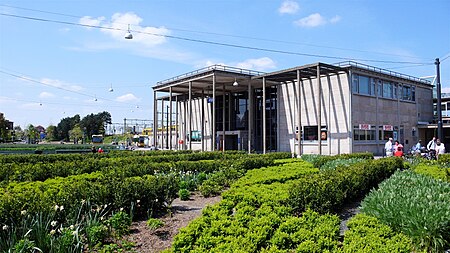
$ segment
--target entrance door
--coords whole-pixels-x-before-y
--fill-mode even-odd
[[[226,149],[224,150],[238,150],[238,135],[236,134],[234,135],[226,135],[225,138],[225,143]]]

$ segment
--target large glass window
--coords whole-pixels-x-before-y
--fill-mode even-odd
[[[277,149],[277,91],[277,86],[271,87],[266,87],[266,101],[263,102],[262,95],[262,89],[255,89],[256,104],[255,105],[255,132],[256,136],[255,145],[258,150],[262,150],[262,127],[263,121],[262,117],[263,107],[263,103],[265,103],[266,115],[266,150],[271,151],[276,151]]]
[[[369,77],[364,76],[360,75],[359,78],[359,93],[362,94],[371,95],[370,90],[371,92],[369,82],[370,81]]]
[[[379,140],[386,140],[386,141],[390,138],[396,139],[394,137],[394,132],[392,126],[379,126]]]
[[[352,89],[353,93],[359,93],[358,84],[358,75],[356,74],[352,74]]]
[[[303,140],[308,141],[318,141],[318,126],[316,125],[314,126],[304,126],[303,129],[304,129],[303,134]],[[326,126],[322,126],[321,129],[321,140],[327,140],[327,128]]]
[[[391,83],[387,81],[383,81],[383,97],[388,98],[392,98],[393,96],[393,88],[392,83]]]
[[[368,127],[368,129],[362,129],[357,125],[358,126],[354,126],[353,130],[354,134],[354,140],[357,141],[367,141],[376,140],[375,133],[376,135],[376,128],[373,126]]]

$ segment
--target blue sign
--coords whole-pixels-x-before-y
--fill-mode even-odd
[[[213,98],[212,97],[208,97],[207,99],[207,103],[213,103]]]

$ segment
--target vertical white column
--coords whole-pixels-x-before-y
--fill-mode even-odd
[[[204,91],[202,88],[201,103],[201,150],[202,152],[205,151],[204,138],[205,126],[204,128],[205,122],[205,118],[204,105],[205,107],[204,100]]]
[[[225,91],[225,84],[223,84],[223,93],[222,95],[223,99],[222,108],[223,106],[222,113],[222,146],[222,150],[224,153],[225,149],[225,129],[226,125],[225,120],[226,115],[225,108],[226,108],[225,104],[226,100]]]
[[[213,97],[211,113],[212,115],[212,136],[211,151],[214,151],[216,148],[216,119],[215,115],[216,101],[216,76],[214,72],[213,77]]]
[[[188,133],[189,131],[189,150],[192,150],[192,81],[190,81],[189,84],[189,100],[188,104],[189,108],[189,117],[188,121],[189,127]]]
[[[153,114],[153,145],[156,149],[157,143],[157,124],[158,126],[157,117],[157,93],[158,92],[154,91],[154,97]],[[124,131],[126,131],[125,128]]]
[[[266,80],[264,76],[263,79],[263,96],[262,100],[263,110],[263,117],[262,121],[263,129],[263,142],[262,140],[263,146],[263,154],[266,154],[266,117]]]
[[[253,110],[254,106],[253,101],[253,95],[251,83],[251,80],[249,80],[248,83],[248,109],[247,107],[248,113],[248,118],[247,116],[248,124],[248,153],[250,154],[252,150],[253,136],[252,134],[253,130]]]
[[[173,110],[172,105],[172,87],[170,87],[169,90],[169,114],[168,112],[169,118],[169,124],[168,128],[169,138],[169,149],[172,150],[172,114]]]
[[[318,115],[317,119],[318,123],[318,154],[322,155],[322,149],[321,130],[321,124],[322,112],[322,108],[321,104],[322,104],[321,100],[322,96],[322,87],[320,77],[320,62],[317,66],[317,76],[318,94]]]
[[[162,99],[161,102],[161,124],[162,128],[161,133],[161,150],[164,146],[164,99]]]
[[[298,141],[297,153],[298,157],[300,157],[302,153],[301,152],[301,144],[302,146],[301,133],[302,129],[301,118],[301,83],[300,70],[297,70],[297,84],[298,102],[298,106],[297,111],[298,115],[297,116],[298,118],[297,123],[298,129],[298,133],[297,137]]]

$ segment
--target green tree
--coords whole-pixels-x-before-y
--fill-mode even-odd
[[[15,139],[18,140],[23,140],[25,136],[24,132],[20,126],[16,126],[14,127],[14,131]]]
[[[69,131],[73,129],[75,126],[75,125],[80,123],[80,117],[78,114],[74,115],[76,116],[63,118],[57,126],[57,138],[61,140],[69,141],[70,137],[69,135]]]
[[[25,134],[28,140],[29,145],[30,144],[34,144],[39,137],[39,134],[35,127],[31,124],[30,123],[27,127],[26,131],[25,129]]]
[[[78,144],[78,140],[82,138],[83,136],[83,131],[81,129],[79,124],[77,124],[73,129],[69,131],[69,136],[72,141],[73,139],[74,144]]]
[[[8,134],[9,130],[7,128],[7,123],[5,118],[3,114],[1,112],[0,114],[0,142],[6,142],[4,141],[8,140]]]
[[[111,121],[111,113],[105,111],[100,113],[95,114],[91,113],[92,114],[87,115],[81,120],[80,125],[80,126],[85,132],[89,137],[94,134],[104,134],[105,132],[105,124],[109,123],[110,125]]]
[[[46,140],[49,141],[53,141],[58,140],[57,131],[57,127],[53,125],[49,125],[46,129]]]

